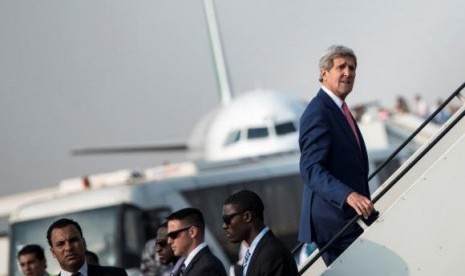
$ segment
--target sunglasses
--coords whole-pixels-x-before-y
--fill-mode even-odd
[[[167,241],[165,240],[158,240],[160,241],[156,241],[156,245],[162,247],[166,247],[167,243]]]
[[[243,210],[243,211],[236,212],[228,215],[224,215],[222,216],[223,222],[227,225],[229,225],[230,224],[232,219],[237,216],[246,212],[247,212],[247,210]]]
[[[185,227],[171,232],[167,233],[167,237],[173,239],[173,240],[176,239],[179,235],[181,233],[184,231],[188,230],[192,227],[196,225],[190,225],[192,226]]]

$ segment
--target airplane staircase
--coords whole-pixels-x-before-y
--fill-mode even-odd
[[[325,248],[315,251],[299,268],[299,275],[358,275],[465,275],[465,234],[465,169],[465,102],[461,91],[465,86],[464,82],[391,156],[372,175],[376,174],[393,158],[443,109],[454,99],[461,99],[461,106],[446,123],[393,174],[383,184],[372,196],[375,207],[380,215],[369,227],[358,217],[354,217],[339,233],[354,223],[359,223],[366,231],[337,259],[327,268],[320,257]]]

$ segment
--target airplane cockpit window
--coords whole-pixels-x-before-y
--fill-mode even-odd
[[[240,130],[234,130],[229,133],[225,141],[224,145],[226,146],[237,143],[240,139]]]
[[[275,125],[275,129],[276,133],[278,136],[287,134],[292,133],[297,131],[297,129],[295,125],[292,121],[287,121],[289,122],[286,122],[278,124]]]
[[[247,129],[247,139],[251,140],[252,139],[264,138],[269,136],[269,132],[267,128],[268,127],[259,127],[257,128],[251,128]]]

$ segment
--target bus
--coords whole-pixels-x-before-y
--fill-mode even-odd
[[[157,228],[171,212],[187,207],[195,207],[201,210],[204,215],[206,223],[206,241],[226,267],[237,260],[238,246],[227,241],[222,230],[222,207],[225,199],[234,192],[241,189],[249,189],[259,193],[265,205],[265,221],[279,238],[291,248],[297,244],[297,234],[302,187],[302,183],[298,170],[298,153],[258,158],[252,158],[214,163],[198,161],[181,164],[177,169],[181,176],[173,171],[173,167],[168,165],[140,173],[132,171],[118,172],[120,176],[106,182],[103,180],[111,178],[111,174],[101,177],[99,183],[97,178],[88,177],[78,181],[74,180],[62,182],[57,192],[39,200],[26,204],[13,211],[9,218],[10,230],[9,275],[22,275],[16,260],[17,253],[25,244],[36,243],[48,249],[46,234],[49,225],[58,218],[66,217],[78,221],[82,227],[88,248],[99,256],[102,265],[120,266],[126,268],[130,274],[137,275],[142,251],[146,242],[154,237]],[[59,273],[59,268],[49,251],[45,249],[49,273]],[[169,171],[171,175],[158,176]]]

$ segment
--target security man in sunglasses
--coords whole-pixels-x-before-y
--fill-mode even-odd
[[[158,259],[160,263],[160,268],[157,275],[166,276],[179,276],[181,266],[185,258],[181,257],[175,256],[173,251],[169,245],[167,239],[168,239],[167,234],[167,223],[165,222],[158,228],[155,242],[156,244],[155,249]]]
[[[235,271],[236,276],[241,275],[245,276],[262,275],[285,276],[291,276],[298,275],[297,265],[291,253],[281,241],[273,235],[272,231],[264,224],[264,206],[262,201],[256,193],[248,190],[242,190],[233,194],[227,198],[223,206],[223,227],[226,236],[232,243],[238,243],[245,241],[248,247],[242,262],[242,268]]]
[[[207,245],[204,241],[205,229],[205,222],[202,214],[198,209],[192,208],[186,208],[175,212],[167,217],[168,223],[168,243],[176,256],[185,258],[180,273],[181,276],[225,276],[227,275],[224,267],[220,260],[212,253]]]

